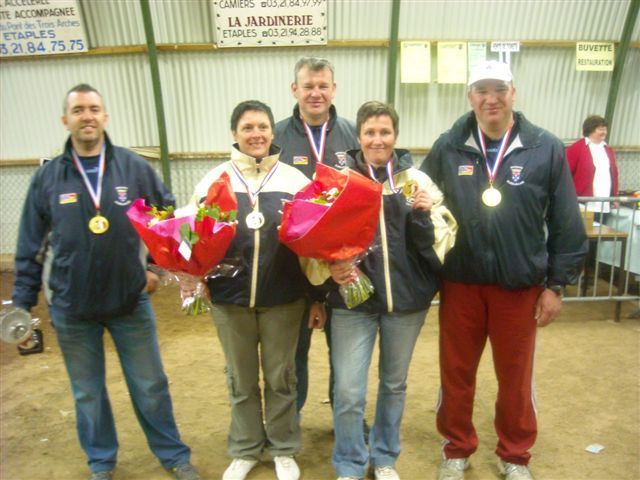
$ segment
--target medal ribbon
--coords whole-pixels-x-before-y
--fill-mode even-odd
[[[321,147],[317,148],[313,135],[309,126],[303,120],[303,124],[312,150],[312,152],[316,159],[317,163],[323,163],[324,154],[326,142],[326,134],[328,125],[328,121],[323,123],[321,130],[320,141],[320,146]]]
[[[244,186],[247,192],[251,206],[254,207],[258,196],[260,192],[274,174],[279,166],[279,162],[276,162],[272,169],[268,173],[263,179],[258,188],[255,192],[251,192],[249,184],[236,165],[231,161],[231,166],[234,172],[238,178]]]
[[[490,168],[487,156],[486,150],[486,146],[483,133],[479,125],[477,127],[478,131],[478,135],[481,147],[482,153],[486,163],[487,169],[487,173],[490,186],[492,188],[496,174],[501,163],[508,145],[509,140],[512,129],[513,126],[510,126],[503,137],[502,142],[495,160],[493,168]]]
[[[100,213],[100,204],[102,189],[102,184],[105,168],[106,147],[104,144],[100,153],[97,184],[97,190],[95,191],[75,150],[72,149],[72,156],[74,164],[79,171],[83,179],[85,185],[91,197],[97,212]]]
[[[392,157],[386,165],[387,176],[390,188],[394,193],[398,193],[400,189],[396,188],[393,175],[393,168],[392,164],[394,159]],[[382,183],[376,178],[374,170],[371,164],[367,163],[368,168],[369,172],[371,178],[378,183]]]

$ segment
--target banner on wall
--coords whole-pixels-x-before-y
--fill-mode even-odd
[[[81,14],[76,0],[0,0],[0,57],[12,57],[30,55],[42,55],[85,52],[88,50]]]
[[[487,42],[468,42],[467,46],[468,60],[468,70],[471,71],[477,64],[486,60]]]
[[[437,49],[437,53],[438,83],[457,84],[467,84],[467,42],[438,42]]]
[[[300,45],[323,45],[327,43],[327,0],[213,0],[215,22],[216,28],[216,42],[218,47],[246,47]]]
[[[431,46],[430,42],[418,41],[403,41],[401,44],[401,83],[429,83],[431,80]]]
[[[614,43],[606,42],[576,42],[576,71],[613,71],[614,67],[615,50]]]

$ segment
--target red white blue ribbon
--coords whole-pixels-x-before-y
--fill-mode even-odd
[[[398,193],[400,189],[396,188],[394,180],[393,171],[393,157],[386,164],[387,177],[391,191],[395,193]],[[378,183],[382,183],[376,178],[374,170],[371,164],[367,163],[368,168],[369,172],[371,178]]]
[[[304,120],[303,123],[314,157],[315,156],[317,163],[323,163],[324,154],[326,142],[326,135],[328,124],[328,122],[324,122],[321,129],[320,140],[320,144],[319,149],[317,146],[310,128]]]
[[[72,149],[72,158],[76,167],[79,171],[92,200],[97,211],[100,211],[100,204],[102,189],[102,184],[105,168],[106,147],[104,144],[100,153],[98,171],[97,187],[95,191],[92,185],[78,156],[75,150]]]
[[[493,185],[494,180],[499,167],[501,163],[508,145],[509,140],[512,129],[511,125],[503,137],[503,139],[494,163],[493,168],[490,167],[489,164],[486,151],[486,146],[484,138],[484,134],[481,129],[479,125],[477,127],[478,131],[478,135],[483,156],[485,160],[487,168],[489,184]]]
[[[248,182],[233,161],[231,161],[231,166],[234,172],[240,181],[244,186],[247,192],[251,206],[254,207],[259,194],[265,186],[275,173],[279,165],[279,162],[276,162],[272,169],[271,169],[263,179],[258,188],[258,189],[252,192]]]

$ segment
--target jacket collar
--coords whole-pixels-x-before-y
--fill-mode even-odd
[[[405,149],[394,149],[393,153],[392,164],[394,175],[413,166],[413,160],[409,151]],[[348,165],[369,178],[369,172],[367,164],[365,161],[360,149],[355,149],[347,152],[348,157],[349,155]]]
[[[245,154],[240,151],[237,144],[233,144],[231,152],[231,160],[245,178],[250,178],[259,176],[263,173],[265,174],[271,170],[278,161],[281,149],[276,145],[272,144],[269,151],[269,155],[263,158],[258,162],[255,158]],[[258,172],[258,165],[260,168],[260,172]]]
[[[599,147],[600,146],[604,147],[608,146],[606,142],[607,141],[602,141],[601,143],[597,144],[592,141],[591,141],[589,137],[584,137],[585,143],[587,146],[594,145],[595,147]]]
[[[72,151],[73,147],[71,139],[70,135],[65,143],[63,155],[63,161],[73,162],[72,157]],[[104,140],[106,148],[105,155],[105,161],[109,162],[112,157],[113,145],[107,133],[104,131]]]
[[[295,120],[294,124],[296,129],[300,132],[305,133],[305,131],[302,119],[300,115],[300,110],[298,104],[296,104],[293,110],[293,117]],[[327,127],[327,131],[331,131],[336,121],[337,115],[337,111],[334,105],[331,105],[329,111],[329,118]]]
[[[530,148],[539,145],[541,133],[544,131],[530,123],[521,112],[513,112],[514,118],[514,125],[515,135],[509,145],[505,155],[518,148]],[[455,122],[450,131],[450,136],[452,144],[458,148],[470,148],[479,152],[481,151],[474,134],[477,128],[477,123],[474,112],[471,111],[461,117]]]

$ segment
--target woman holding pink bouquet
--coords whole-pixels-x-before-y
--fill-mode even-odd
[[[297,480],[301,474],[293,456],[300,451],[300,432],[296,406],[295,354],[300,319],[304,309],[307,283],[303,276],[297,256],[278,241],[278,228],[281,218],[282,200],[289,199],[310,181],[301,172],[278,161],[280,148],[272,144],[274,123],[273,114],[268,106],[258,101],[245,101],[236,106],[231,117],[231,131],[235,141],[230,160],[211,170],[196,186],[193,200],[198,203],[206,196],[210,185],[224,172],[229,175],[238,205],[236,234],[222,263],[241,263],[233,276],[216,276],[207,281],[212,304],[212,315],[225,356],[227,380],[231,406],[231,421],[228,439],[228,451],[233,460],[224,473],[223,480],[242,480],[259,461],[263,450],[273,457],[278,480]],[[318,303],[313,306],[311,314],[320,329],[324,320],[324,308]],[[264,379],[264,389],[259,388],[260,366]]]
[[[398,115],[392,106],[377,102],[367,102],[358,110],[356,127],[361,149],[349,152],[348,166],[382,184],[382,204],[375,244],[381,246],[371,250],[356,267],[353,260],[333,263],[330,268],[333,281],[341,285],[350,283],[360,269],[371,281],[375,290],[367,300],[349,310],[336,288],[327,296],[332,309],[332,363],[335,371],[334,398],[334,418],[335,440],[332,460],[339,479],[363,479],[370,464],[377,480],[399,480],[395,465],[400,452],[399,432],[405,402],[407,373],[414,347],[431,301],[438,288],[436,273],[444,261],[444,255],[453,245],[458,224],[442,203],[443,195],[427,175],[413,167],[413,161],[408,151],[394,149],[398,133]],[[379,381],[375,419],[369,435],[369,447],[365,443],[362,432],[368,373],[375,341],[380,334]]]

